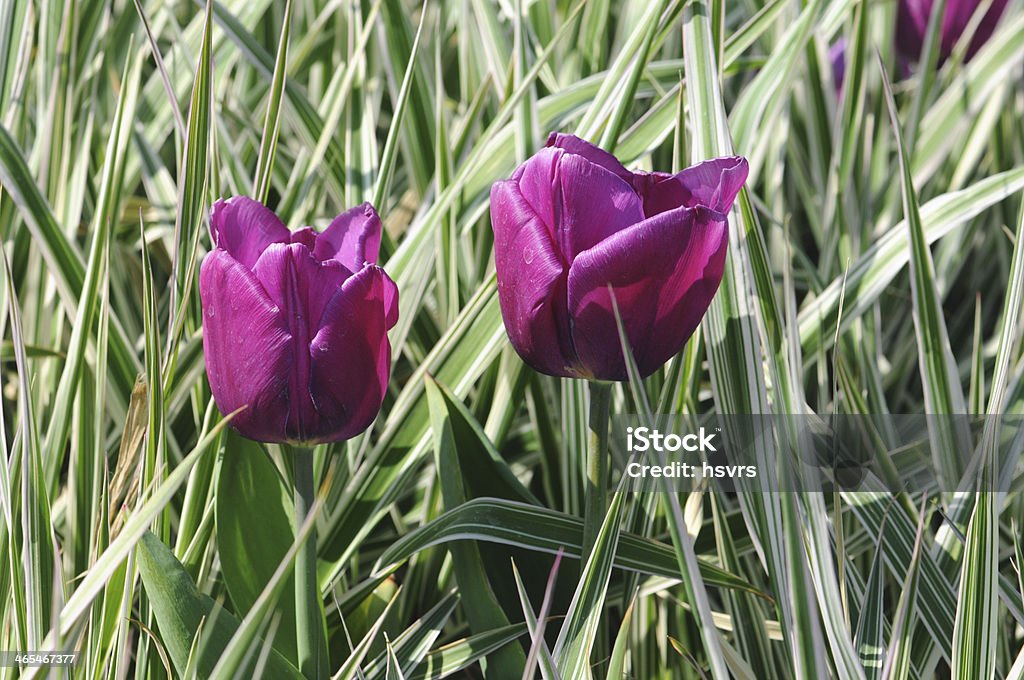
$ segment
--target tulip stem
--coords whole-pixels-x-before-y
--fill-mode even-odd
[[[608,452],[608,435],[611,383],[589,381],[589,399],[588,442],[586,464],[587,476],[585,494],[584,530],[581,557],[581,568],[585,564],[593,549],[608,508],[609,467]]]
[[[327,677],[327,649],[321,608],[322,604],[317,575],[317,561],[316,532],[314,527],[309,533],[305,543],[296,555],[294,575],[297,655],[299,668],[309,680],[320,680]],[[315,496],[313,450],[305,447],[292,447],[290,451],[292,463],[294,491],[294,513],[295,531],[297,536],[313,504]]]

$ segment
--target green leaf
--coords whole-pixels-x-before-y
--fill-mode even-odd
[[[465,423],[464,414],[454,407],[454,398],[431,379],[426,379],[426,393],[430,407],[431,425],[434,436],[436,464],[440,474],[442,495],[444,507],[449,510],[457,508],[467,501],[464,478],[459,459],[459,445],[456,440],[451,412],[455,411],[460,420]],[[477,633],[509,625],[509,621],[498,603],[478,546],[474,543],[461,542],[449,546],[452,555],[455,577],[462,595],[471,630]],[[526,656],[518,646],[507,646],[496,652],[493,659],[488,660],[488,675],[512,679],[521,676]]]
[[[259,444],[228,430],[224,438],[224,450],[215,497],[217,548],[224,580],[236,611],[243,615],[251,609],[294,541],[294,532],[291,516],[291,496],[273,463]],[[278,603],[277,612],[281,620],[273,644],[287,659],[294,659],[296,654],[294,598],[284,598]],[[289,576],[285,588],[294,589],[294,580]]]
[[[208,677],[240,624],[238,619],[207,596],[200,593],[191,579],[169,549],[153,533],[145,532],[138,545],[137,557],[140,574],[159,626],[160,639],[167,649],[178,672],[184,674],[194,647],[199,651],[193,666],[201,677]],[[304,676],[275,650],[271,650],[267,660],[267,670],[271,677],[301,680]],[[195,641],[201,629],[201,639]]]

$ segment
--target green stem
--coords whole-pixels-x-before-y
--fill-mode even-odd
[[[608,508],[609,469],[608,464],[608,432],[611,383],[590,381],[588,385],[590,398],[588,426],[588,442],[586,464],[587,477],[585,490],[584,529],[581,558],[584,566],[592,551]]]
[[[294,580],[295,584],[296,640],[299,669],[309,680],[322,680],[327,677],[327,650],[317,573],[316,527],[309,532],[305,543],[296,555]],[[294,491],[294,518],[296,537],[304,523],[315,498],[313,453],[311,448],[295,447],[291,449]]]

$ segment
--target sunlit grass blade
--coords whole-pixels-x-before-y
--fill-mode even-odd
[[[270,89],[268,93],[267,107],[264,123],[254,181],[253,196],[259,201],[266,203],[270,189],[283,108],[284,86],[287,76],[289,43],[292,19],[292,0],[287,0],[284,10],[284,20]]]
[[[901,174],[904,213],[909,233],[913,307],[922,383],[924,387],[924,407],[927,414],[963,414],[967,412],[957,366],[950,348],[950,342],[940,298],[935,284],[934,265],[925,235],[895,101],[884,67],[879,56],[878,65],[881,70],[887,105],[897,145]],[[965,432],[949,424],[949,419],[940,418],[928,422],[934,460],[942,488],[953,489],[957,487],[966,466],[960,457],[969,445],[969,437]]]

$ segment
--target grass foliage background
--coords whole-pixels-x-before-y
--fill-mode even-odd
[[[525,369],[506,341],[496,300],[488,188],[536,150],[550,130],[573,131],[616,153],[629,167],[668,170],[734,151],[751,159],[751,177],[730,218],[730,254],[725,279],[711,311],[684,352],[653,377],[614,387],[612,412],[737,413],[1017,413],[1024,407],[1020,315],[1024,270],[1019,197],[1024,186],[1024,8],[1013,2],[991,41],[965,65],[964,44],[937,70],[935,44],[909,76],[892,53],[895,3],[849,0],[430,0],[227,0],[213,5],[145,0],[6,0],[0,3],[0,234],[3,244],[0,500],[0,649],[79,649],[79,662],[57,678],[296,677],[291,561],[307,533],[292,530],[282,454],[232,435],[212,403],[203,367],[197,264],[209,246],[208,209],[214,198],[242,193],[266,200],[292,228],[326,223],[345,208],[371,199],[387,225],[382,261],[402,291],[391,384],[380,416],[366,436],[316,450],[319,575],[333,677],[342,678],[760,678],[1023,678],[1024,607],[1018,530],[1024,518],[1017,466],[999,472],[1013,480],[1008,494],[977,493],[955,457],[935,461],[950,492],[909,497],[887,491],[893,479],[869,479],[870,491],[830,494],[615,493],[591,559],[581,565],[587,389]],[[848,39],[846,80],[838,95],[826,51],[840,36]],[[0,677],[46,677],[47,670],[0,668]],[[892,452],[892,472],[915,463],[905,452]],[[956,431],[932,433],[956,450]]]

